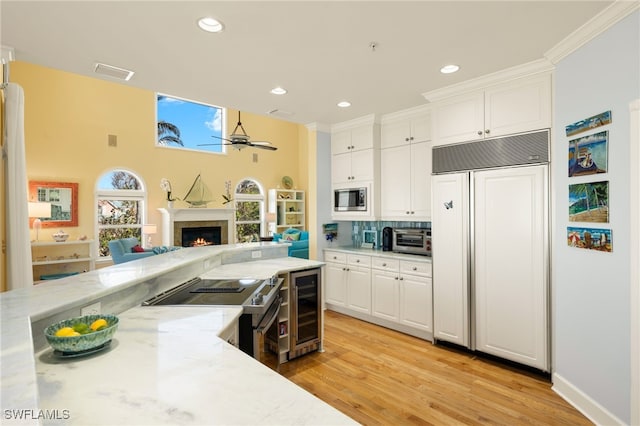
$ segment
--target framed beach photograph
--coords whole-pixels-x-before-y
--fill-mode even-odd
[[[568,164],[568,176],[570,177],[594,174],[603,173],[607,173],[608,161],[607,155],[608,151],[608,140],[609,138],[608,131],[603,131],[598,133],[581,137],[569,141]]]
[[[588,222],[609,223],[609,181],[602,181],[600,182],[594,182],[569,185],[569,221],[576,222]]]
[[[606,125],[611,123],[611,111],[604,112],[569,125],[565,127],[566,132],[566,136],[573,136],[580,133],[602,126]]]
[[[581,227],[567,227],[567,242],[570,247],[607,252],[612,252],[612,237],[610,229],[587,228]]]

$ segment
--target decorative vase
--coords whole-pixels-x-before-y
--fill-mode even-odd
[[[167,204],[167,208],[172,209],[174,206],[174,202],[172,201],[168,201]]]

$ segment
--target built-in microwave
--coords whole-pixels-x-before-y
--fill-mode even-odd
[[[367,187],[361,187],[359,188],[352,188],[334,189],[334,211],[342,212],[345,211],[367,211]]]

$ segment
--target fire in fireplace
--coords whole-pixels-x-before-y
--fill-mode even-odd
[[[208,226],[206,227],[200,227],[182,228],[182,238],[181,245],[184,247],[194,247],[210,245],[221,245],[221,226]]]

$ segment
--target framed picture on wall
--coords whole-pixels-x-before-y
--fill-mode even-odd
[[[603,173],[607,173],[608,162],[607,160],[609,131],[603,131],[598,133],[581,137],[569,141],[568,164],[568,176],[571,177],[594,174]]]
[[[609,181],[602,181],[600,182],[593,182],[569,185],[569,221],[576,222],[590,222],[609,223]]]
[[[608,252],[612,252],[612,236],[611,229],[604,229],[580,227],[567,227],[567,242],[570,247]]]

